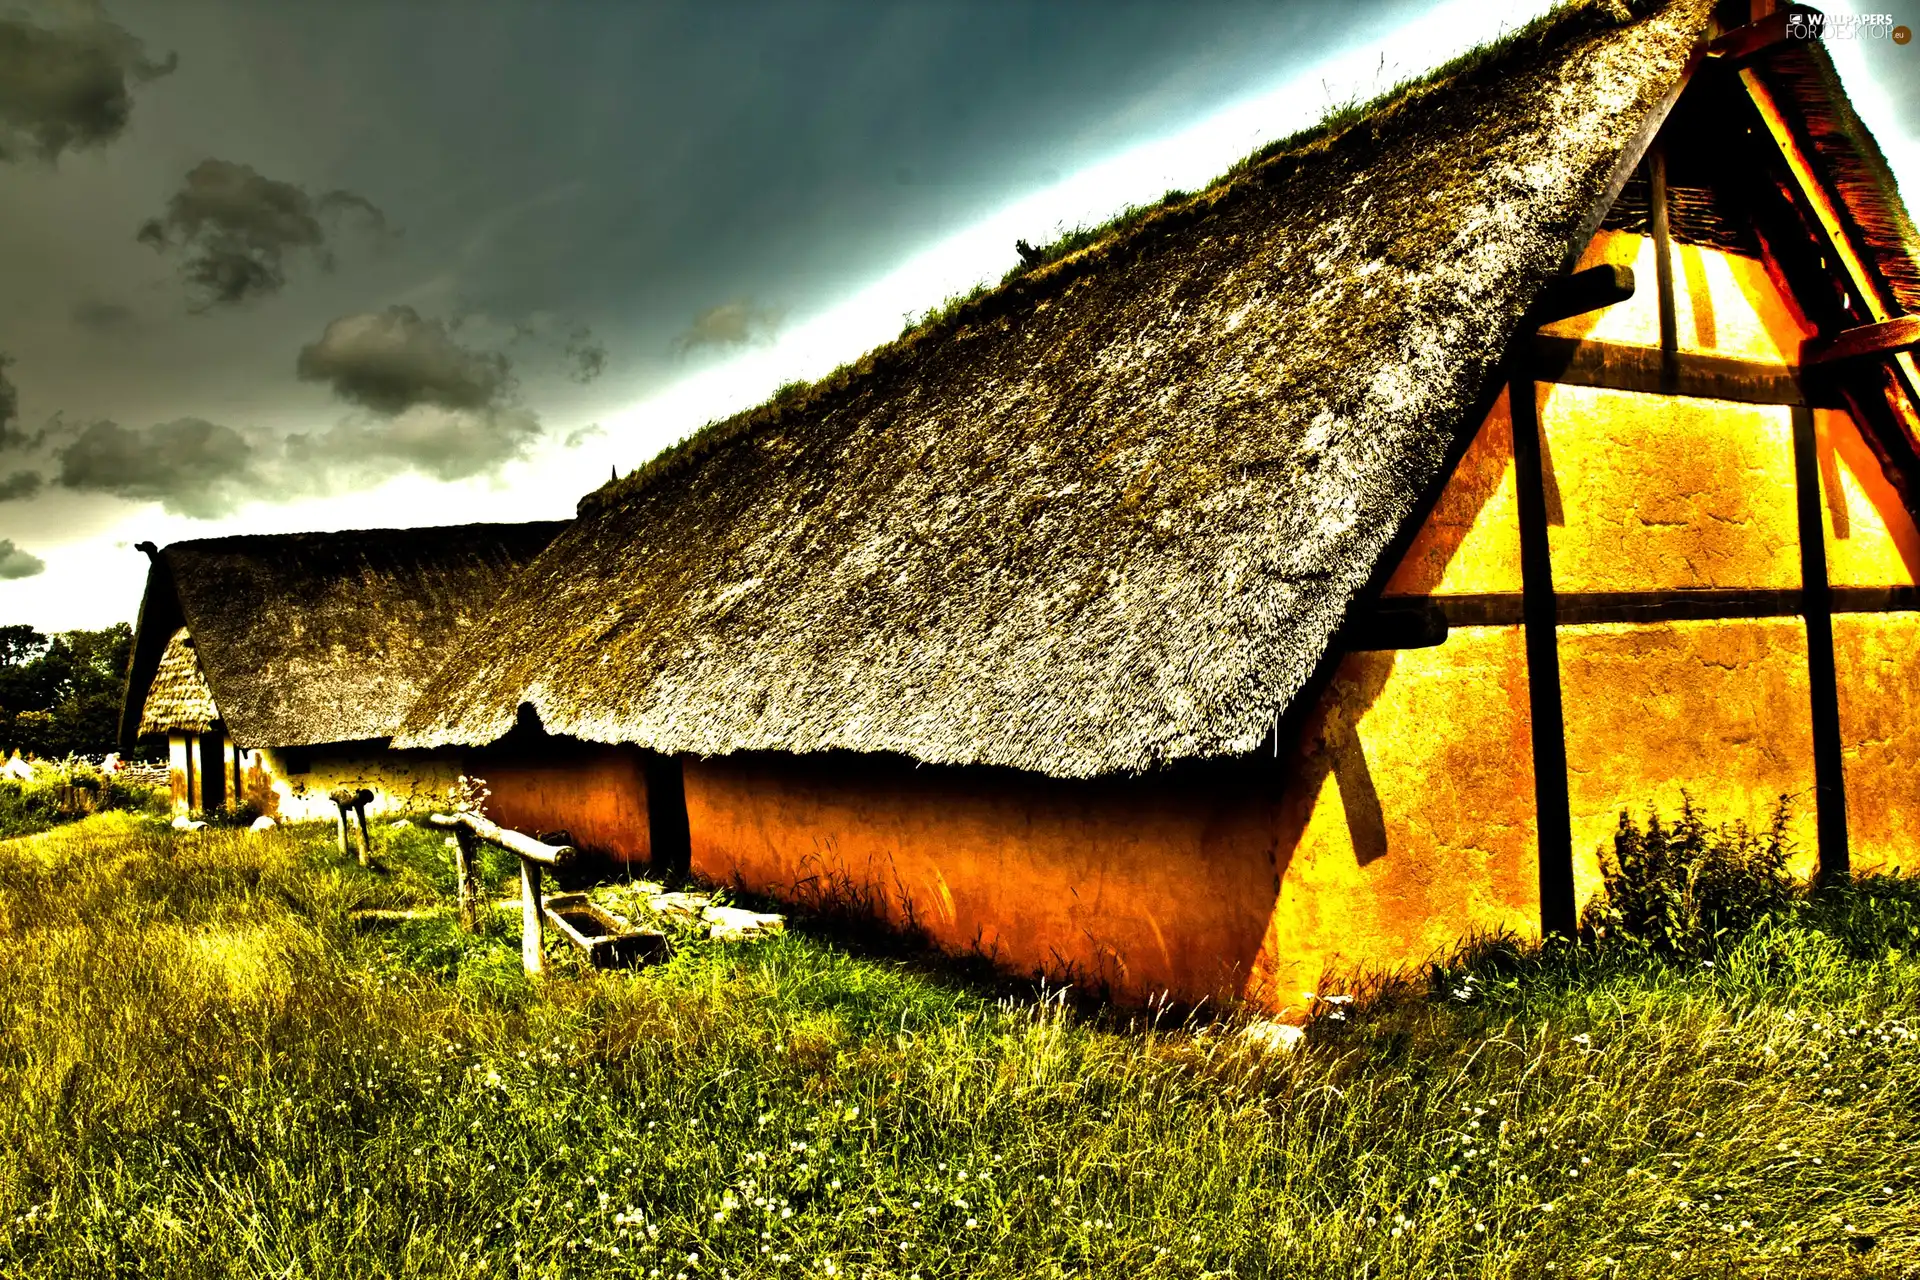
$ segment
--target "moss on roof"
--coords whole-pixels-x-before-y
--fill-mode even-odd
[[[1351,609],[1479,417],[1525,308],[1577,255],[1635,160],[1706,24],[1706,0],[1679,0],[1641,21],[1596,5],[1569,11],[1330,132],[1250,163],[1208,191],[1150,210],[1066,256],[1025,273],[829,378],[707,431],[581,503],[581,518],[519,577],[488,628],[435,677],[395,741],[484,743],[506,732],[528,702],[551,732],[692,753],[850,749],[1081,777],[1253,750],[1320,669]]]
[[[1075,279],[1204,217],[1244,192],[1284,180],[1310,152],[1329,146],[1355,127],[1376,128],[1385,116],[1406,107],[1435,87],[1485,74],[1500,75],[1503,67],[1526,51],[1553,47],[1572,37],[1613,28],[1627,18],[1659,8],[1658,4],[1638,3],[1630,7],[1615,0],[1565,0],[1550,11],[1431,70],[1398,83],[1372,99],[1340,104],[1314,124],[1260,147],[1196,192],[1170,190],[1157,201],[1129,206],[1102,224],[1072,229],[1034,250],[995,282],[952,297],[913,320],[898,338],[812,381],[786,382],[763,404],[709,424],[583,498],[582,509],[636,490],[744,431],[776,426],[785,415],[805,412],[823,396],[848,390],[859,380],[968,325],[984,323],[1036,305],[1071,285]]]
[[[451,649],[483,620],[505,592],[509,580],[565,527],[560,521],[211,538],[173,543],[155,555],[138,631],[127,707],[145,707],[179,665],[178,652],[193,656],[229,733],[244,747],[278,747],[385,738]]]

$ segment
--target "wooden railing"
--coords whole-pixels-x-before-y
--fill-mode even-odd
[[[576,850],[570,845],[549,845],[523,833],[501,827],[479,814],[463,811],[450,814],[433,814],[427,819],[432,826],[453,831],[455,838],[460,926],[470,933],[477,930],[478,887],[476,869],[478,842],[485,842],[518,855],[520,870],[523,930],[522,953],[524,970],[533,975],[542,972],[543,916],[542,885],[545,868],[562,866],[573,859]]]

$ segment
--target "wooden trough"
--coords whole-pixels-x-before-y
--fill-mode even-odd
[[[548,844],[523,833],[503,828],[476,813],[462,811],[452,814],[432,814],[427,821],[435,827],[451,830],[455,835],[460,925],[469,932],[476,931],[478,893],[476,879],[477,842],[483,841],[517,854],[521,871],[522,945],[523,966],[529,974],[543,972],[543,920],[549,920],[596,965],[606,966],[659,957],[665,950],[665,936],[632,929],[625,921],[593,905],[584,894],[566,894],[547,901],[541,894],[545,868],[566,865],[576,854],[571,844]]]
[[[544,904],[545,916],[559,932],[585,954],[590,964],[602,968],[625,967],[664,960],[668,941],[662,932],[635,929],[630,923],[595,904],[583,892],[548,897]]]

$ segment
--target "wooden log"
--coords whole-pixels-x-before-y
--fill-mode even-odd
[[[522,949],[524,969],[531,975],[543,972],[543,907],[541,892],[544,868],[562,865],[573,858],[575,851],[571,845],[548,845],[519,832],[503,828],[480,815],[465,810],[452,814],[431,814],[428,818],[429,825],[454,831],[458,842],[463,834],[469,839],[485,841],[517,854],[520,866],[523,927]],[[466,861],[471,865],[471,848],[466,851]]]
[[[570,845],[547,845],[521,832],[503,828],[480,815],[463,811],[453,814],[433,814],[427,819],[432,826],[454,830],[463,826],[478,839],[508,850],[522,858],[548,866],[562,866],[573,859],[576,850]]]
[[[1619,264],[1607,264],[1580,271],[1551,281],[1528,312],[1527,324],[1538,327],[1631,299],[1635,290],[1635,278],[1631,267]]]
[[[1811,340],[1803,345],[1801,362],[1804,367],[1828,365],[1838,362],[1887,356],[1920,346],[1920,316],[1900,316],[1847,329],[1828,338]]]

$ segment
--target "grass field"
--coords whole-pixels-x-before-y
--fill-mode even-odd
[[[1360,1005],[1334,1007],[1293,1054],[1261,1053],[1232,1016],[1134,1019],[988,988],[914,956],[860,949],[802,921],[783,938],[732,944],[688,941],[667,964],[631,974],[557,969],[535,988],[520,973],[511,916],[474,941],[434,918],[382,936],[355,931],[348,911],[445,901],[441,841],[416,828],[379,829],[388,868],[367,872],[339,858],[322,831],[177,833],[134,814],[108,814],[0,846],[0,1272],[9,1275],[939,1276],[1920,1276],[1920,886],[1869,881],[1807,901],[1701,962],[1663,961],[1628,945],[1541,956],[1501,945]]]

